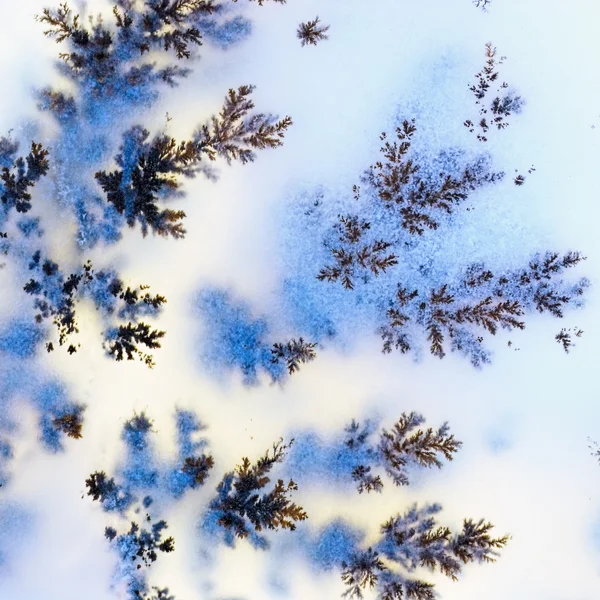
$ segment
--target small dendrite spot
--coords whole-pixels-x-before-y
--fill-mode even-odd
[[[298,340],[293,339],[284,344],[280,343],[275,343],[271,349],[272,357],[271,363],[285,362],[289,374],[291,375],[300,369],[300,363],[305,364],[315,359],[316,353],[315,351],[316,343],[305,342],[301,336]]]
[[[320,41],[327,40],[329,36],[325,33],[330,29],[329,25],[326,26],[320,25],[320,20],[318,16],[313,20],[300,24],[297,31],[297,36],[301,41],[301,46],[310,45],[317,45]]]
[[[562,345],[564,351],[568,354],[571,348],[575,346],[572,339],[572,330],[575,337],[581,337],[583,333],[583,330],[576,328],[574,330],[570,329],[562,328],[561,330],[555,337],[556,342]]]
[[[78,407],[71,412],[55,418],[53,422],[54,427],[59,431],[61,431],[69,437],[76,439],[82,438],[83,415],[82,417],[83,407]]]
[[[473,4],[477,7],[482,9],[483,11],[487,11],[488,8],[491,3],[491,0],[473,0]]]
[[[117,546],[121,549],[122,557],[128,559],[134,563],[136,569],[140,569],[144,567],[148,567],[158,559],[158,552],[169,553],[174,551],[175,547],[175,541],[173,537],[162,539],[163,532],[168,526],[166,521],[162,520],[152,525],[151,530],[142,529],[137,523],[132,521],[129,529],[126,533],[118,534],[117,530],[111,527],[105,528],[105,537],[111,542],[115,539]]]
[[[592,452],[591,451],[591,456],[595,457],[598,461],[600,464],[600,444],[597,442],[590,439],[590,443],[589,448]]]

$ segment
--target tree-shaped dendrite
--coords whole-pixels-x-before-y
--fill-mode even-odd
[[[433,174],[428,168],[425,173],[417,155],[410,155],[413,138],[417,130],[415,121],[404,120],[396,130],[396,141],[390,142],[386,133],[380,135],[384,144],[381,149],[382,158],[369,168],[363,179],[368,184],[370,195],[374,195],[389,212],[389,217],[411,234],[421,235],[427,230],[437,230],[443,220],[456,211],[472,192],[483,186],[499,181],[503,177],[503,173],[492,172],[485,160],[474,161],[462,168],[457,174],[443,171]],[[358,188],[354,186],[356,198]]]
[[[140,527],[138,524],[132,521],[129,529],[126,533],[118,534],[116,529],[108,526],[105,530],[105,536],[109,541],[113,541],[119,549],[122,560],[131,560],[133,565],[138,569],[144,566],[149,566],[158,559],[157,551],[168,553],[174,551],[174,537],[169,537],[163,540],[162,537],[163,531],[168,527],[166,521],[162,520],[153,524],[150,531]]]
[[[407,486],[417,471],[442,467],[446,461],[451,461],[462,445],[450,431],[448,422],[436,428],[424,426],[425,418],[418,412],[403,413],[390,429],[381,427],[379,423],[368,419],[363,422],[352,420],[340,433],[330,440],[326,440],[316,433],[311,431],[296,433],[294,443],[286,463],[289,474],[301,482],[325,482],[330,486],[333,482],[345,489],[353,482],[359,493],[382,492],[386,476],[397,486]]]
[[[325,26],[322,25],[318,16],[316,18],[300,24],[297,31],[297,36],[301,41],[301,46],[310,45],[316,45],[320,42],[328,39],[327,31],[328,31],[330,27],[329,25]]]
[[[27,213],[38,200],[32,194],[33,185],[46,173],[50,198],[58,201],[61,210],[72,208],[78,224],[77,242],[84,248],[119,240],[124,225],[139,226],[145,236],[150,231],[163,236],[183,237],[182,212],[162,204],[182,195],[181,180],[201,172],[214,177],[209,165],[217,158],[244,163],[252,161],[259,150],[280,146],[291,120],[255,111],[251,96],[253,87],[246,85],[229,91],[219,112],[203,121],[188,141],[178,142],[162,131],[152,137],[142,125],[131,125],[132,110],[141,117],[157,98],[159,87],[165,84],[172,86],[191,72],[181,64],[196,56],[195,49],[201,45],[204,32],[213,41],[225,17],[227,2],[212,0],[117,0],[110,16],[85,18],[73,11],[67,3],[43,10],[37,18],[44,27],[44,33],[61,45],[59,73],[69,80],[68,86],[46,87],[36,92],[40,110],[51,113],[58,128],[52,131],[52,156],[39,144],[33,141],[28,155],[18,156],[18,144],[7,138],[0,139],[0,254],[12,254],[22,269],[30,255],[29,269],[38,271],[25,285],[25,291],[35,297],[36,322],[52,321],[58,330],[57,340],[47,340],[47,351],[63,345],[71,355],[80,347],[71,337],[78,332],[77,305],[83,297],[91,298],[105,319],[104,345],[107,355],[118,361],[139,359],[150,367],[154,362],[152,350],[159,348],[165,334],[140,316],[156,316],[165,297],[146,294],[141,286],[136,300],[129,289],[118,289],[118,276],[107,269],[93,271],[88,263],[60,266],[48,256],[47,250],[35,241],[43,235],[39,218],[21,218],[16,224],[21,235],[16,239],[3,229],[9,213]],[[106,317],[119,316],[118,322]]]
[[[226,539],[231,545],[235,537],[246,538],[252,533],[268,529],[273,530],[284,529],[295,530],[297,521],[304,521],[308,517],[301,507],[290,501],[289,495],[298,488],[292,479],[286,483],[280,478],[270,490],[265,489],[271,481],[268,475],[276,464],[282,462],[289,447],[281,441],[274,443],[272,449],[253,464],[245,457],[234,471],[226,474],[217,488],[217,497],[210,503],[210,509],[217,516],[217,524],[228,531]]]
[[[2,203],[2,212],[6,215],[11,209],[15,209],[18,213],[27,213],[32,207],[32,201],[31,188],[48,172],[49,166],[48,156],[49,151],[40,144],[32,142],[30,152],[24,157],[15,157],[18,150],[18,144],[4,137],[0,141],[0,199]]]
[[[176,414],[177,444],[178,448],[177,457],[172,461],[163,460],[152,443],[153,423],[144,413],[136,414],[124,424],[121,438],[125,445],[124,461],[113,478],[104,471],[95,471],[86,481],[87,495],[102,506],[103,510],[121,518],[125,529],[112,525],[104,531],[120,558],[115,578],[120,583],[125,583],[131,600],[170,600],[168,589],[154,588],[155,597],[148,588],[145,569],[157,560],[161,552],[172,552],[175,547],[173,537],[162,537],[167,526],[162,514],[155,522],[154,509],[158,505],[163,512],[173,507],[169,499],[177,501],[188,491],[196,490],[206,484],[214,465],[213,457],[205,452],[206,441],[196,435],[205,428],[194,414],[188,411],[178,410]],[[224,531],[226,541],[233,543],[234,537],[249,537],[258,547],[267,547],[267,540],[258,533],[269,530],[294,530],[298,521],[306,520],[306,513],[289,499],[290,494],[298,488],[293,481],[285,482],[281,479],[272,483],[269,475],[276,464],[282,462],[289,446],[279,442],[253,465],[247,458],[231,472],[226,474],[217,489],[217,493],[204,511],[205,533],[220,538]],[[153,521],[153,526],[144,525]]]
[[[55,145],[57,196],[73,206],[79,223],[79,242],[85,246],[93,246],[101,240],[113,242],[120,238],[123,222],[132,227],[138,222],[145,236],[149,230],[162,236],[183,237],[185,232],[181,222],[185,211],[161,207],[159,203],[182,195],[179,178],[193,176],[200,170],[214,178],[214,173],[204,162],[220,157],[245,163],[254,159],[255,151],[280,146],[286,129],[292,124],[289,117],[279,120],[268,114],[252,112],[254,105],[250,97],[253,86],[243,86],[229,91],[221,111],[199,127],[191,140],[179,142],[162,132],[149,140],[149,133],[140,123],[123,134],[123,144],[115,158],[116,168],[107,169],[105,157],[112,147],[113,131],[123,122],[131,123],[128,115],[134,106],[136,110],[148,108],[158,96],[157,88],[162,84],[173,86],[191,71],[179,64],[195,57],[194,49],[202,44],[202,31],[215,33],[217,16],[225,11],[225,3],[218,0],[181,0],[141,1],[120,0],[114,8],[112,19],[91,19],[89,24],[64,3],[57,9],[45,9],[38,19],[47,26],[45,33],[67,48],[61,55],[61,72],[75,83],[76,93],[72,96],[50,87],[40,91],[40,108],[51,112],[62,127],[61,137]],[[105,195],[105,202],[93,189],[86,177],[74,180],[73,170],[83,168],[93,171]],[[166,55],[162,61],[151,60],[148,55],[159,52]]]
[[[436,430],[430,427],[426,429],[419,427],[426,421],[423,416],[415,412],[402,414],[391,430],[382,429],[377,444],[372,441],[373,431],[369,424],[362,426],[354,420],[345,428],[346,436],[344,442],[348,451],[356,456],[357,464],[352,468],[351,477],[355,481],[359,492],[381,491],[384,485],[380,475],[373,472],[380,466],[397,486],[409,485],[409,469],[420,468],[443,467],[442,459],[452,461],[454,455],[462,445],[450,432],[447,422]]]
[[[128,508],[133,501],[132,495],[122,486],[116,483],[113,477],[109,478],[104,471],[96,471],[89,476],[85,482],[87,490],[87,495],[91,497],[93,501],[99,501],[105,511],[110,512],[114,511],[120,512]]]
[[[311,560],[323,561],[322,569],[340,568],[342,580],[346,587],[344,598],[363,598],[366,592],[373,591],[376,598],[389,600],[433,600],[436,596],[434,582],[428,581],[424,573],[438,571],[454,580],[458,579],[465,565],[472,563],[494,562],[508,540],[508,536],[493,537],[491,524],[484,520],[464,519],[462,529],[456,532],[436,522],[442,506],[435,504],[414,505],[405,512],[392,517],[380,527],[380,535],[376,539],[338,520],[325,527],[316,538],[309,537],[307,548]],[[462,445],[450,432],[447,422],[437,429],[422,427],[425,419],[416,412],[404,413],[390,430],[383,429],[376,435],[376,428],[368,420],[363,426],[354,420],[346,429],[342,444],[336,443],[329,447],[308,447],[304,435],[298,441],[300,451],[290,457],[292,469],[304,471],[304,476],[314,468],[322,483],[328,485],[341,474],[357,483],[358,492],[382,491],[384,484],[383,471],[398,486],[408,485],[416,469],[441,468],[445,461],[451,461]],[[365,539],[370,539],[370,545],[363,544]]]
[[[334,282],[340,280],[344,288],[350,290],[354,289],[354,281],[358,275],[366,282],[370,273],[376,276],[398,263],[396,256],[388,250],[391,244],[382,240],[368,240],[368,233],[370,226],[369,222],[360,219],[356,216],[339,216],[339,221],[333,228],[338,235],[337,240],[332,244],[331,253],[334,260],[334,264],[321,269],[317,277],[320,281]]]
[[[386,353],[395,348],[404,353],[410,351],[416,335],[414,325],[426,331],[431,354],[442,358],[446,355],[445,344],[449,340],[451,350],[458,350],[468,355],[475,367],[489,361],[489,355],[481,346],[482,337],[476,335],[478,331],[495,335],[499,329],[524,329],[525,323],[522,318],[528,310],[534,309],[541,313],[547,312],[556,317],[562,317],[564,307],[577,301],[587,286],[587,280],[581,280],[570,287],[554,280],[558,275],[580,263],[585,258],[576,252],[569,252],[561,257],[558,253],[547,253],[533,258],[527,268],[497,275],[479,265],[472,265],[467,269],[464,279],[450,291],[449,284],[432,291],[425,297],[417,290],[409,291],[400,287],[387,312],[387,323],[379,329],[384,343],[383,349]]]
[[[485,47],[486,61],[485,66],[475,75],[477,82],[468,87],[476,99],[476,104],[479,108],[480,119],[476,124],[471,120],[466,120],[464,124],[472,134],[477,126],[480,130],[477,136],[478,140],[484,142],[488,140],[487,134],[490,128],[500,130],[507,128],[509,124],[508,119],[513,113],[518,114],[523,108],[524,100],[514,92],[509,89],[509,85],[505,82],[499,83],[499,74],[498,67],[503,64],[505,57],[497,58],[497,50],[491,43],[487,43]],[[496,87],[490,102],[488,94],[493,87]],[[481,1],[479,5],[485,10],[488,1]]]
[[[285,362],[288,373],[291,375],[300,369],[300,364],[304,364],[312,361],[316,356],[315,348],[317,343],[306,342],[301,336],[298,340],[293,339],[285,343],[275,343],[271,350],[273,363]]]
[[[224,158],[228,163],[235,160],[243,164],[255,160],[255,150],[280,147],[286,129],[292,124],[289,116],[279,121],[271,115],[250,112],[255,106],[250,96],[254,88],[250,86],[243,86],[236,90],[230,89],[220,113],[198,129],[191,140],[178,143],[175,139],[161,134],[148,142],[149,132],[138,125],[126,133],[120,152],[115,159],[118,169],[112,172],[98,171],[95,176],[106,195],[106,199],[119,213],[124,215],[127,223],[131,228],[139,221],[144,237],[150,229],[159,236],[181,238],[186,234],[180,221],[186,216],[182,210],[160,209],[158,203],[181,195],[179,177],[194,177],[199,171],[206,170],[203,160],[213,161],[218,157]]]
[[[233,298],[229,293],[218,290],[208,289],[202,291],[198,298],[198,305],[206,324],[206,330],[203,335],[201,356],[204,364],[214,373],[219,374],[224,371],[240,370],[246,385],[253,385],[257,383],[261,372],[266,373],[272,381],[280,381],[298,371],[301,365],[312,361],[316,355],[316,343],[294,338],[286,342],[269,342],[269,328],[265,319],[253,317],[250,306]]]
[[[494,562],[508,541],[508,536],[492,537],[491,532],[493,526],[483,520],[476,521],[465,519],[461,530],[454,534],[449,528],[437,525],[435,516],[442,508],[438,505],[431,505],[421,508],[413,507],[404,514],[389,519],[381,528],[381,536],[375,546],[354,553],[350,559],[342,563],[342,580],[347,587],[343,597],[363,599],[365,590],[375,589],[380,600],[402,600],[406,598],[417,600],[432,600],[436,597],[434,585],[413,575],[416,570],[424,568],[434,572],[439,569],[441,573],[456,581],[466,564],[474,563]]]
[[[110,526],[105,529],[105,535],[119,556],[119,564],[114,579],[126,584],[129,600],[170,600],[168,589],[153,588],[154,592],[149,591],[144,567],[149,567],[157,560],[160,554],[173,552],[175,548],[174,537],[163,537],[168,524],[165,519],[154,520],[153,509],[155,493],[165,492],[179,498],[182,493],[174,494],[170,481],[172,467],[157,463],[150,437],[153,432],[153,422],[143,413],[138,413],[124,423],[121,439],[126,447],[125,460],[116,477],[110,477],[103,471],[95,471],[86,481],[87,495],[94,501],[99,502],[105,512],[116,513],[127,523],[127,528],[121,531],[118,527]],[[185,420],[184,435],[194,430],[189,414],[186,420],[179,413],[178,426]],[[184,441],[189,458],[197,458],[196,448],[190,447],[188,441]],[[198,487],[202,484],[196,480],[188,487]],[[154,521],[148,530],[144,525]]]
[[[58,264],[49,259],[42,259],[41,251],[36,251],[29,264],[29,269],[36,275],[24,286],[24,291],[34,297],[34,306],[38,311],[35,317],[36,322],[41,323],[47,319],[51,319],[57,330],[59,347],[68,344],[67,350],[71,355],[77,351],[77,346],[70,342],[72,335],[79,332],[76,309],[78,301],[86,297],[91,297],[98,309],[108,318],[132,319],[125,324],[111,325],[104,331],[105,347],[108,355],[119,361],[125,359],[132,360],[137,357],[150,367],[154,364],[151,354],[143,352],[139,347],[144,346],[150,349],[160,348],[160,339],[165,335],[164,331],[152,329],[150,325],[138,320],[142,316],[156,316],[167,299],[160,295],[151,295],[143,285],[138,288],[125,287],[122,281],[113,273],[106,271],[95,271],[90,261],[86,262],[82,268],[66,277],[62,273]],[[49,342],[45,345],[49,352],[54,350],[54,343]]]
[[[347,587],[343,597],[363,599],[365,590],[375,589],[378,599],[395,600],[410,598],[417,600],[432,600],[436,597],[434,584],[415,576],[415,572],[424,568],[432,572],[438,571],[456,581],[464,566],[470,563],[494,562],[509,539],[507,535],[496,538],[491,535],[492,524],[483,520],[464,519],[462,530],[453,534],[450,528],[438,525],[435,517],[441,510],[441,505],[433,504],[418,508],[416,504],[403,514],[391,518],[381,526],[381,537],[369,548],[355,548],[347,559],[341,560],[342,580]],[[462,444],[450,434],[446,423],[436,431],[430,428],[424,431],[418,427],[423,423],[423,417],[414,412],[402,415],[391,431],[383,430],[377,451],[382,459],[387,473],[397,485],[408,485],[407,468],[411,465],[422,467],[442,466],[441,458],[451,460]],[[353,423],[347,430],[349,436],[346,443],[358,451],[368,443],[369,431]],[[381,478],[359,478],[359,491],[375,489],[380,491],[382,485]],[[378,456],[374,451],[366,455],[372,460]]]
[[[192,48],[202,45],[201,23],[219,11],[223,4],[218,0],[144,0],[140,2],[129,0],[117,0],[113,10],[114,28],[107,26],[101,18],[92,19],[89,26],[63,2],[57,9],[47,8],[36,18],[48,28],[43,32],[58,43],[67,43],[68,51],[59,55],[64,62],[64,71],[77,81],[84,82],[93,81],[96,85],[96,93],[113,93],[128,80],[134,86],[139,85],[150,77],[171,83],[178,77],[187,76],[186,70],[179,67],[169,66],[158,68],[150,63],[137,64],[133,60],[150,51],[172,52],[178,59],[189,59],[192,55]],[[285,3],[280,0],[274,2]]]
[[[208,442],[204,439],[193,441],[192,436],[202,431],[205,427],[192,412],[179,410],[176,414],[177,439],[179,451],[179,459],[177,467],[172,471],[171,486],[171,493],[177,498],[187,489],[195,489],[204,485],[214,465],[214,460],[212,455],[203,452]]]
[[[547,252],[534,256],[525,268],[496,273],[479,263],[468,265],[461,279],[434,282],[411,271],[397,284],[395,297],[388,300],[376,296],[378,289],[387,290],[385,285],[372,290],[377,306],[385,306],[383,323],[379,329],[385,354],[395,349],[403,353],[419,351],[424,337],[432,355],[443,358],[448,350],[457,351],[469,357],[473,365],[479,366],[491,360],[482,343],[485,334],[494,335],[500,330],[524,329],[526,312],[534,310],[561,318],[566,305],[578,305],[588,282],[584,278],[570,285],[559,278],[565,271],[578,265],[584,258],[579,252]],[[399,266],[406,270],[419,247],[420,239],[428,230],[435,233],[476,189],[499,181],[503,174],[491,172],[486,161],[479,159],[458,170],[459,174],[439,172],[435,176],[427,166],[427,177],[420,176],[419,155],[411,155],[412,139],[416,131],[414,122],[404,121],[397,131],[397,142],[386,141],[381,150],[382,158],[367,173],[363,180],[368,187],[362,205],[364,214],[344,218],[333,228],[345,232],[331,250],[336,265],[324,267],[316,276],[318,280],[334,283],[339,279],[346,290],[353,290],[358,279],[365,289],[375,285],[369,275],[393,278]],[[379,267],[359,257],[373,257],[373,245],[361,244],[361,237],[372,230],[371,221],[377,222],[372,238],[385,253],[381,258],[385,263]],[[355,199],[361,191],[355,185]],[[328,248],[330,236],[323,242]]]

